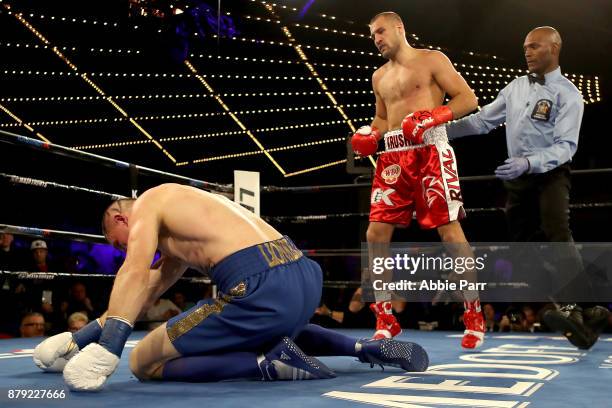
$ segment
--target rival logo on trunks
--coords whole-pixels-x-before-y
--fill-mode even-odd
[[[455,159],[453,153],[451,149],[447,149],[446,151],[442,153],[443,163],[443,173],[444,179],[449,191],[450,199],[454,201],[458,201],[463,202],[459,182],[458,174],[455,168]]]
[[[297,260],[303,256],[303,253],[293,245],[288,242],[285,238],[273,241],[267,242],[257,245],[270,268]]]
[[[444,189],[444,185],[440,179],[434,176],[427,176],[422,179],[422,188],[424,197],[429,208],[431,208],[434,201],[439,197],[444,201],[446,200]]]
[[[372,192],[371,199],[371,204],[376,205],[374,204],[379,204],[381,201],[388,206],[394,206],[394,204],[391,200],[389,196],[395,192],[395,190],[393,189],[388,189],[384,190],[381,188],[377,188]]]
[[[392,165],[387,167],[382,170],[381,175],[383,179],[384,179],[386,184],[395,184],[401,174],[401,168],[398,164],[394,164]]]

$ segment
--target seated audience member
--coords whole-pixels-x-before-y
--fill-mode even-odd
[[[73,333],[77,331],[86,325],[89,321],[88,316],[81,312],[74,312],[69,316],[67,321],[68,327],[68,331]]]
[[[20,336],[25,338],[30,337],[37,337],[44,336],[45,332],[45,321],[43,315],[39,313],[30,312],[25,314],[22,319],[20,326]]]

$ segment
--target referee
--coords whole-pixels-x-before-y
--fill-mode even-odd
[[[559,59],[562,43],[561,37],[557,30],[551,27],[538,27],[529,32],[523,46],[529,74],[515,79],[502,90],[493,102],[485,106],[478,112],[447,125],[447,132],[450,140],[464,136],[487,133],[505,122],[508,159],[495,170],[495,175],[502,180],[507,191],[506,215],[511,239],[518,242],[532,241],[573,242],[569,221],[570,163],[578,145],[579,133],[584,107],[582,95],[572,83],[561,74]],[[573,304],[547,313],[545,320],[549,326],[564,333],[573,344],[581,348],[590,348],[596,341],[603,324],[603,319],[607,320],[607,309],[597,307],[583,311],[580,307]],[[579,254],[572,245],[572,262],[576,267],[574,272],[582,273],[582,264]]]

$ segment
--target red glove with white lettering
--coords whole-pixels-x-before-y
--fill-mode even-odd
[[[368,126],[361,126],[357,131],[351,138],[351,144],[354,152],[360,156],[368,156],[373,154],[377,151],[378,147],[378,141],[380,138],[380,133],[378,129]]]
[[[453,118],[453,114],[451,110],[447,105],[437,107],[430,111],[426,110],[418,111],[412,113],[405,117],[402,122],[402,130],[405,138],[415,144],[424,144],[423,136],[424,132],[428,129],[452,120]]]

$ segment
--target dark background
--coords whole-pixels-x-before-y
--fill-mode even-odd
[[[338,139],[333,142],[270,152],[287,174],[347,158],[344,140],[351,131],[290,46],[239,40],[243,38],[288,43],[280,27],[286,25],[331,91],[357,127],[368,122],[374,111],[369,79],[373,70],[384,62],[369,39],[322,30],[336,30],[368,36],[367,21],[378,12],[392,9],[403,16],[411,45],[441,47],[476,91],[481,106],[491,101],[502,87],[526,69],[521,47],[526,33],[537,25],[553,25],[563,35],[562,71],[591,80],[591,96],[595,98],[595,75],[599,80],[600,100],[587,101],[578,151],[573,162],[574,169],[612,168],[609,141],[612,3],[605,1],[543,1],[535,2],[456,0],[402,1],[314,1],[301,17],[306,1],[278,1],[272,16],[260,2],[243,0],[220,2],[225,24],[218,39],[214,24],[201,24],[200,36],[189,36],[189,59],[227,105],[268,149]],[[105,100],[20,101],[13,98],[99,96],[94,91],[63,62],[0,4],[0,103],[54,143],[72,147],[88,146],[84,151],[217,183],[231,183],[234,169],[260,171],[263,185],[290,186],[351,183],[357,178],[340,164],[286,178],[262,153],[197,163],[198,159],[258,151],[256,144],[245,134],[174,140],[182,137],[240,130],[202,86],[176,58],[178,41],[175,26],[179,20],[129,17],[127,1],[5,1],[13,12],[21,12],[26,19],[108,95],[153,136],[181,165],[175,164],[130,124]],[[99,233],[100,212],[109,202],[97,196],[53,191],[14,185],[0,180],[2,203],[1,223]],[[0,147],[0,171],[129,195],[132,183],[128,172],[2,143]],[[262,193],[262,214],[269,216],[367,212],[369,203],[368,187],[319,193]],[[341,220],[300,224],[272,222],[284,232],[294,236],[305,247],[357,247],[362,239],[366,218],[351,217]],[[461,176],[490,174],[506,157],[503,127],[487,135],[465,138],[454,143]],[[610,207],[572,211],[572,227],[577,241],[609,241]],[[502,241],[506,239],[503,212],[473,212],[463,224],[470,241]],[[574,176],[573,203],[610,202],[610,174]],[[498,181],[462,182],[467,208],[496,207],[504,204],[503,188]],[[6,114],[0,111],[0,129],[37,137]],[[506,68],[500,84],[479,84],[478,74],[492,72],[493,67]],[[437,240],[436,233],[420,232],[417,227],[401,232],[399,238],[409,240]],[[201,16],[216,16],[217,1],[190,3],[201,6]],[[106,118],[106,122],[53,125],[39,122]],[[168,180],[143,176],[138,178],[139,191]],[[304,79],[235,79],[236,75],[293,76]],[[177,95],[202,94],[198,97],[128,99],[124,96]],[[114,76],[114,74],[180,74],[180,78]],[[298,96],[236,96],[250,93],[299,92]],[[213,114],[209,117],[163,119],[160,115]],[[269,131],[264,129],[310,123],[308,128]],[[191,34],[197,30],[194,20],[185,19],[184,33]],[[258,113],[254,110],[304,108],[297,111]],[[317,50],[314,46],[335,48],[349,52]],[[92,148],[109,143],[129,143],[121,146]],[[237,40],[229,39],[228,27],[234,28]],[[304,28],[304,24],[321,27],[317,30]],[[281,24],[264,20],[280,18]]]

